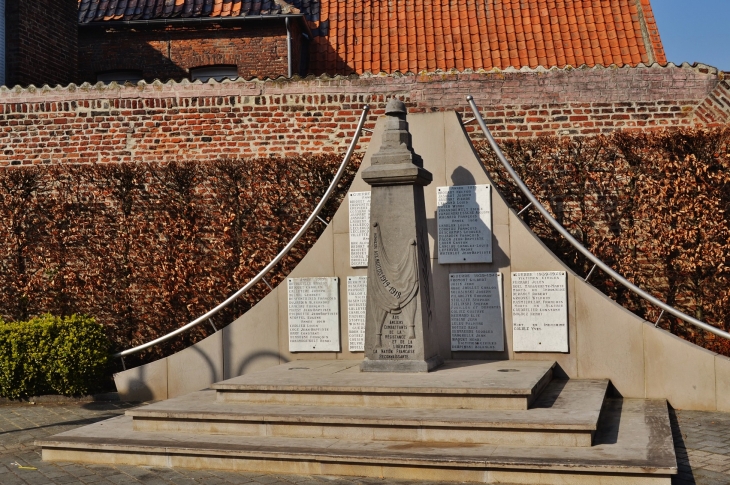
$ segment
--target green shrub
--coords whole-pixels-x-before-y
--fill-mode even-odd
[[[11,398],[15,398],[54,393],[65,395],[74,395],[85,394],[91,391],[104,375],[108,361],[110,344],[101,325],[96,323],[92,317],[73,315],[69,317],[57,317],[47,314],[24,322],[5,322],[0,319],[0,396]]]
[[[35,395],[47,394],[52,391],[45,378],[47,371],[46,363],[50,360],[51,326],[48,322],[39,321],[35,321],[10,323],[0,322],[0,396],[14,398]]]

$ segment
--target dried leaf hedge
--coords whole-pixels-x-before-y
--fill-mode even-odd
[[[114,350],[125,349],[161,336],[204,313],[249,281],[282,249],[301,226],[325,192],[342,160],[338,154],[275,159],[222,160],[204,163],[66,165],[0,169],[0,276],[0,316],[7,321],[20,321],[46,313],[57,315],[88,314],[104,325]],[[184,335],[129,359],[128,364],[147,362],[184,348],[213,332],[209,325],[201,325]],[[279,283],[303,257],[325,227],[318,221],[267,278],[272,285]],[[236,318],[268,293],[268,287],[262,282],[214,320],[219,329]],[[356,156],[321,216],[331,218],[342,200],[360,163]]]
[[[730,128],[709,130],[679,130],[637,133],[619,132],[611,135],[580,138],[544,138],[503,142],[502,149],[519,175],[551,214],[588,249],[629,280],[683,312],[725,330],[730,330]],[[537,211],[531,209],[522,214],[526,221],[554,253],[580,275],[587,275],[592,265],[553,230]],[[653,323],[660,317],[660,310],[628,291],[596,269],[589,282],[630,310]],[[713,351],[730,356],[730,342],[665,314],[659,325],[681,337]],[[527,202],[486,143],[479,142],[477,148],[492,178],[514,208],[523,208]]]
[[[311,212],[331,180],[341,160],[337,155],[278,159],[223,160],[207,163],[137,164],[108,164],[77,166],[10,167],[0,170],[0,318],[18,322],[47,312],[58,315],[89,314],[104,326],[115,350],[131,347],[165,334],[205,312],[251,279],[290,239]],[[680,310],[725,330],[730,330],[730,129],[632,133],[569,139],[547,138],[503,142],[501,146],[519,174],[545,206],[587,248],[633,282]],[[522,216],[546,244],[579,274],[586,275],[592,266],[554,231],[535,210],[527,210]],[[661,312],[596,270],[590,282],[626,307],[652,322]],[[730,343],[666,315],[659,324],[683,338],[730,357]],[[476,145],[493,180],[514,207],[521,208],[527,203],[485,143]],[[202,325],[184,335],[130,359],[132,365],[152,360],[186,347],[212,333],[212,328]],[[314,243],[325,226],[316,224],[268,278],[272,285],[281,282]],[[269,291],[262,282],[216,319],[219,328],[247,310]],[[330,218],[341,202],[360,162],[355,159],[323,215]]]

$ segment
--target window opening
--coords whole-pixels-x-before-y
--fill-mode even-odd
[[[203,82],[213,79],[217,81],[221,81],[227,78],[232,80],[238,78],[238,73],[237,66],[233,65],[216,65],[212,66],[207,66],[190,69],[192,81],[199,80]]]

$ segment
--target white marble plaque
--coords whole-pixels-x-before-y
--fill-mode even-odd
[[[370,205],[371,193],[369,192],[349,192],[349,226],[350,248],[350,266],[354,268],[359,267],[367,267],[368,263],[370,220]]]
[[[501,273],[459,273],[449,275],[450,291],[451,351],[504,351],[503,292],[502,277]]]
[[[340,351],[339,330],[339,308],[338,277],[311,277],[309,278],[287,278],[288,298],[289,345],[289,352]]]
[[[366,313],[367,276],[348,276],[347,281],[348,315],[348,347],[350,352],[363,352],[364,348]]]
[[[520,352],[568,352],[568,321],[567,274],[563,271],[545,271],[543,272],[512,272],[512,279],[513,350]]]
[[[437,192],[438,250],[438,264],[475,263],[492,263],[492,228],[491,205],[491,185],[481,185],[438,187]]]

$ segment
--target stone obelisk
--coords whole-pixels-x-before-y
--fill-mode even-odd
[[[386,106],[386,125],[380,150],[371,157],[371,166],[363,171],[362,179],[371,186],[370,235],[365,336],[365,358],[361,365],[361,372],[426,372],[443,363],[436,346],[436,331],[432,315],[433,295],[423,187],[431,183],[433,175],[423,168],[422,159],[414,153],[406,119],[406,106],[400,101],[392,98]]]

